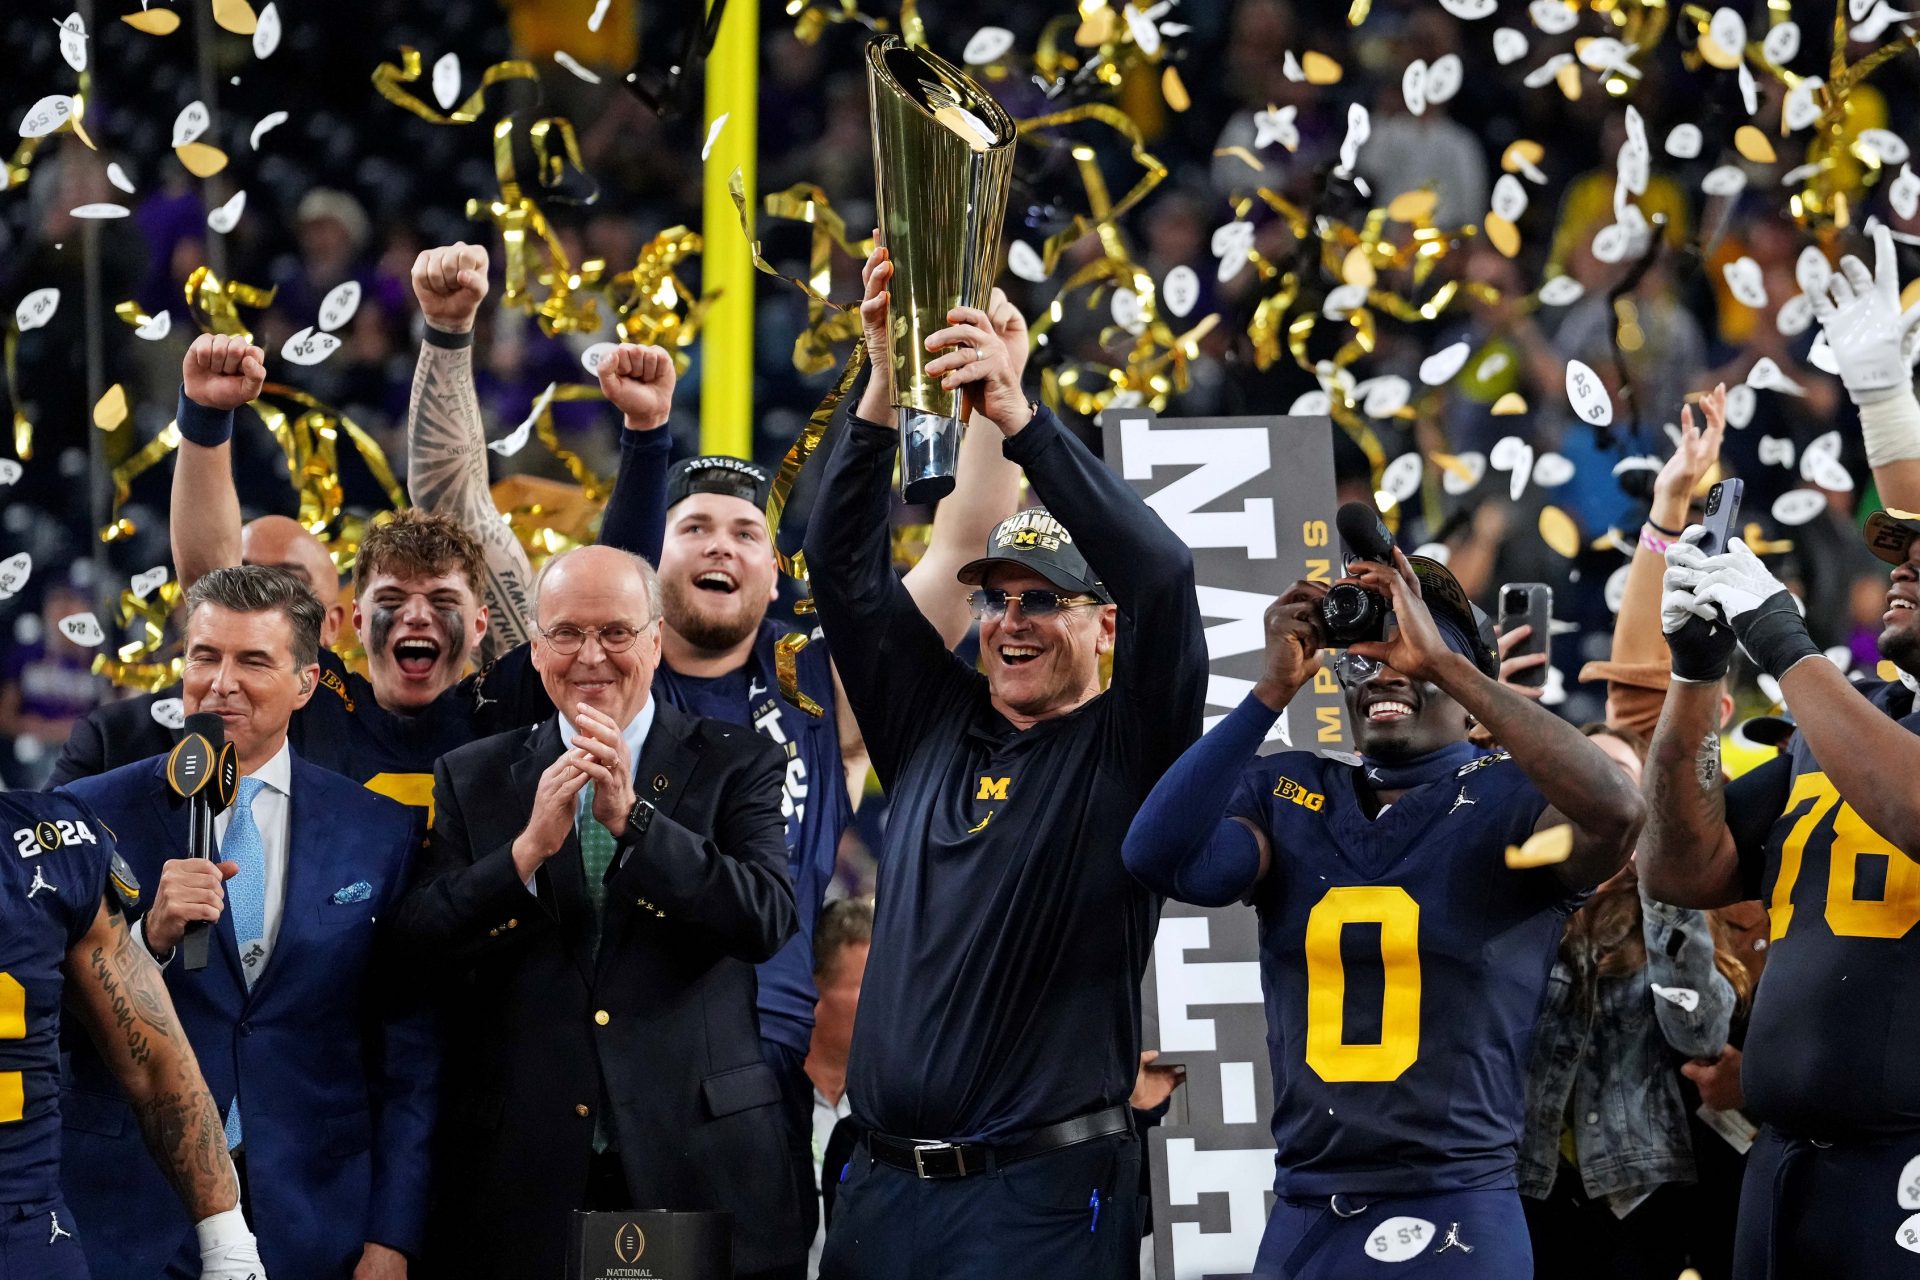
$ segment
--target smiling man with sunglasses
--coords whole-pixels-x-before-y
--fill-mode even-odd
[[[1203,906],[1249,901],[1257,910],[1275,1100],[1276,1200],[1257,1258],[1255,1276],[1328,1280],[1419,1257],[1421,1276],[1531,1276],[1531,1248],[1516,1187],[1517,1143],[1524,1123],[1529,1045],[1567,913],[1624,862],[1643,818],[1639,794],[1589,737],[1498,682],[1491,627],[1443,565],[1395,552],[1395,566],[1355,562],[1351,578],[1391,602],[1395,624],[1388,640],[1354,644],[1337,658],[1358,760],[1291,751],[1254,759],[1269,729],[1322,664],[1321,584],[1298,582],[1266,611],[1266,670],[1245,701],[1170,767],[1137,816],[1123,849],[1127,868],[1158,892]],[[1505,855],[1539,831],[1571,825],[1570,846],[1552,866],[1514,867]],[[1484,723],[1506,750],[1484,752],[1467,739],[1473,718]]]
[[[1160,900],[1127,875],[1118,851],[1131,816],[1159,774],[1199,732],[1207,662],[1189,551],[1127,485],[1025,393],[985,312],[957,307],[928,342],[929,371],[965,394],[974,432],[989,421],[1048,509],[1019,512],[993,530],[984,556],[958,569],[981,623],[981,670],[955,658],[893,571],[888,512],[898,438],[884,374],[869,386],[828,462],[806,538],[816,602],[847,696],[891,805],[879,858],[875,927],[847,1071],[853,1115],[869,1132],[845,1167],[823,1172],[840,1183],[820,1269],[823,1278],[1129,1274],[1138,1253],[1138,1148],[1128,1107],[1140,1055],[1139,988],[1156,927]],[[885,351],[888,257],[883,248],[868,259],[863,313],[871,350]],[[1112,687],[1100,691],[1100,657],[1114,652]]]

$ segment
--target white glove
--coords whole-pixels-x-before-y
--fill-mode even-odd
[[[1738,626],[1740,620],[1770,598],[1787,589],[1783,583],[1773,576],[1742,539],[1733,538],[1726,553],[1703,559],[1700,566],[1700,578],[1692,593],[1700,602],[1716,606],[1728,621]]]
[[[199,1220],[195,1228],[200,1248],[201,1264],[201,1280],[267,1280],[267,1273],[261,1261],[255,1237],[246,1224],[241,1208],[237,1207]]]
[[[1895,256],[1890,230],[1883,225],[1875,228],[1876,268],[1871,274],[1857,256],[1846,255],[1825,290],[1813,292],[1810,299],[1825,333],[1841,378],[1856,406],[1873,403],[1910,390],[1912,380],[1909,341],[1920,327],[1920,303],[1901,315]]]
[[[1698,618],[1714,624],[1720,620],[1712,607],[1699,599],[1696,593],[1712,560],[1697,545],[1705,530],[1703,525],[1692,525],[1683,533],[1682,538],[1670,544],[1664,556],[1667,565],[1662,578],[1661,616],[1663,633],[1669,636],[1676,634],[1691,619]]]

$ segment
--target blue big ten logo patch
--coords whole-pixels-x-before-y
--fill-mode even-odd
[[[1292,779],[1281,777],[1272,793],[1277,797],[1302,806],[1312,811],[1320,811],[1323,807],[1325,798],[1323,794],[1309,791]]]

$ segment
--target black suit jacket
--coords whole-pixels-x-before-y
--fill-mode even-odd
[[[615,1141],[636,1209],[727,1210],[733,1214],[735,1262],[740,1270],[762,1270],[804,1258],[811,1234],[809,1204],[788,1157],[778,1082],[760,1053],[753,966],[773,955],[796,928],[781,808],[782,753],[748,728],[692,718],[661,702],[635,771],[637,793],[658,808],[644,834],[620,847],[608,872],[605,915],[597,955],[582,856],[575,836],[536,873],[534,894],[516,873],[510,848],[529,816],[540,775],[563,751],[557,720],[481,740],[442,757],[435,772],[436,818],[427,853],[396,921],[399,937],[445,975],[447,1044],[435,1209],[427,1250],[436,1273],[519,1279],[560,1274],[568,1212],[583,1206],[596,1123]]]
[[[47,789],[65,785],[81,778],[96,776],[130,763],[170,751],[178,739],[177,732],[153,720],[152,707],[157,700],[180,697],[179,685],[153,693],[102,704],[76,723],[53,768]]]

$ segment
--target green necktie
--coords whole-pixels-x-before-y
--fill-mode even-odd
[[[581,792],[581,806],[577,825],[586,877],[586,886],[596,922],[603,916],[606,896],[604,877],[612,862],[616,846],[615,838],[593,815],[593,786],[589,783]]]

